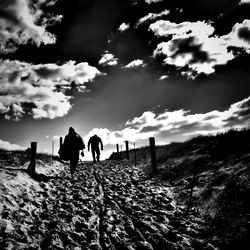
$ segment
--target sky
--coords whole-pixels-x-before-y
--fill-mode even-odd
[[[213,134],[226,131],[232,128],[239,129],[249,127],[250,111],[250,0],[177,0],[173,1],[159,0],[0,0],[0,148],[12,150],[29,148],[31,141],[37,141],[39,152],[52,153],[52,140],[55,146],[54,155],[58,150],[60,136],[66,136],[71,125],[83,138],[86,145],[91,135],[98,134],[102,139],[105,147],[100,159],[106,159],[116,148],[116,144],[120,144],[120,150],[125,149],[124,141],[128,139],[130,147],[147,146],[149,137],[155,137],[157,146],[177,141],[184,141],[198,135]],[[91,160],[91,154],[86,151],[84,159]]]

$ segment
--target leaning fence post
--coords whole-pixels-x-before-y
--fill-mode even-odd
[[[154,172],[157,172],[156,161],[156,152],[155,143],[155,139],[154,137],[150,137],[149,139],[150,145],[150,150],[151,160],[152,168]]]
[[[30,150],[31,155],[30,159],[30,163],[28,167],[28,171],[35,172],[36,159],[37,149],[37,142],[31,142],[31,152]]]
[[[126,156],[128,160],[130,159],[129,152],[129,145],[128,141],[125,141],[126,149]]]

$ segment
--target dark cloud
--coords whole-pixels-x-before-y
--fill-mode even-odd
[[[0,19],[4,19],[8,21],[14,25],[20,25],[20,20],[14,15],[16,14],[12,12],[14,11],[8,10],[6,10],[3,5],[2,7],[1,5],[0,9]],[[6,2],[8,1],[3,1]],[[0,3],[1,4],[1,1]]]
[[[248,42],[250,42],[250,28],[248,27],[243,27],[238,30],[238,34],[239,38],[244,40]]]
[[[171,56],[172,58],[176,58],[177,56],[181,54],[190,53],[192,56],[188,63],[191,64],[199,63],[210,62],[209,55],[206,51],[202,51],[202,44],[197,44],[193,41],[195,41],[195,37],[187,37],[189,38],[181,39],[174,39],[173,42],[173,50],[175,51]]]
[[[61,69],[57,68],[52,69],[45,66],[40,66],[42,67],[39,67],[33,70],[37,73],[37,74],[39,77],[47,79],[52,78],[55,76],[58,76],[60,72],[60,70]]]
[[[11,82],[15,82],[15,80],[17,80],[20,75],[20,71],[16,70],[16,71],[11,72],[8,77],[8,81]]]
[[[143,128],[139,131],[138,132],[138,133],[142,133],[155,132],[159,131],[162,127],[163,129],[163,125],[161,124],[153,126],[143,126]]]

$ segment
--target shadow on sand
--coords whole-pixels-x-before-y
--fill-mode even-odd
[[[14,168],[5,168],[5,170],[12,171],[16,171],[14,172],[18,171],[26,173],[34,180],[38,182],[48,182],[50,180],[55,180],[62,179],[62,176],[48,176],[44,174],[40,173],[35,173],[37,172],[30,171],[26,169]]]

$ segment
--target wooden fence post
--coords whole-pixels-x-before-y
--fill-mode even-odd
[[[37,142],[31,142],[31,149],[30,151],[31,155],[30,159],[30,163],[28,167],[28,171],[33,172],[35,172],[36,159],[37,149]]]
[[[150,150],[151,160],[152,168],[154,172],[157,172],[156,161],[156,152],[155,143],[155,139],[154,137],[150,137],[149,139],[150,145]]]
[[[53,160],[54,152],[54,140],[52,140],[52,158]]]
[[[63,143],[63,137],[60,137],[60,149]]]
[[[128,160],[130,159],[129,150],[129,142],[127,141],[125,141],[126,149],[126,156]]]
[[[119,146],[119,144],[116,144],[117,152],[117,158],[120,159]]]
[[[136,155],[136,151],[135,142],[134,145],[134,156],[135,166],[136,168],[136,162],[137,164],[136,160],[137,162]]]

